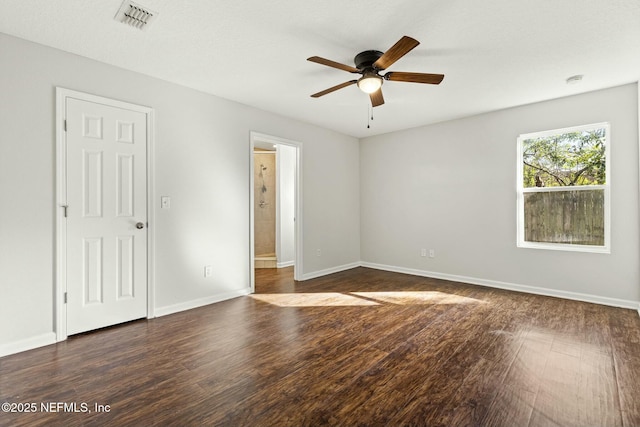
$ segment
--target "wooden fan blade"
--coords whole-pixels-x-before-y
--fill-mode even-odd
[[[414,48],[419,45],[418,41],[408,36],[404,36],[390,48],[379,58],[374,62],[373,66],[375,69],[382,70],[386,69]]]
[[[327,94],[343,88],[354,84],[357,83],[357,80],[352,80],[347,82],[346,82],[332,87],[320,92],[319,92],[312,95],[310,96],[316,98],[323,96]]]
[[[359,73],[359,70],[357,68],[343,64],[323,58],[316,56],[311,57],[306,60],[313,62],[323,65],[343,70],[348,72],[355,73]]]
[[[384,100],[381,88],[375,92],[370,94],[370,99],[373,107],[376,107],[384,104]]]
[[[413,73],[414,72],[389,72],[384,75],[384,80],[407,82],[430,84],[440,84],[444,77],[444,74]]]

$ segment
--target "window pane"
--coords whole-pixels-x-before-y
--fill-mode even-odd
[[[588,130],[562,133],[554,135],[527,139],[523,141],[522,149],[523,175],[523,188],[595,185],[605,185],[606,161],[605,151],[606,131],[605,127]]]
[[[604,246],[604,190],[574,190],[570,191],[538,192],[524,193],[524,240],[530,242],[558,243],[567,244]]]

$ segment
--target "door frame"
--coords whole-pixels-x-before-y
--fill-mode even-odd
[[[249,155],[250,159],[249,172],[249,194],[250,234],[249,243],[250,261],[249,265],[250,273],[250,287],[251,293],[255,293],[255,252],[254,248],[255,236],[254,199],[255,201],[254,188],[254,157],[253,155],[255,143],[259,141],[271,144],[293,146],[296,150],[296,167],[294,188],[295,186],[295,205],[294,209],[295,215],[294,237],[295,245],[294,280],[302,280],[303,272],[303,210],[302,206],[303,194],[302,170],[303,146],[301,142],[286,139],[265,134],[253,131],[250,131],[250,140]]]
[[[65,300],[65,294],[67,290],[67,273],[66,269],[67,261],[67,226],[64,214],[64,207],[67,203],[67,197],[66,190],[67,186],[66,141],[66,103],[69,98],[140,112],[146,115],[147,134],[146,143],[147,154],[146,158],[147,172],[147,195],[146,199],[147,217],[147,318],[153,318],[155,310],[155,249],[154,192],[154,110],[150,107],[143,106],[77,91],[56,86],[56,158],[55,237],[55,274],[54,297],[54,318],[56,338],[57,342],[67,340],[67,306]]]

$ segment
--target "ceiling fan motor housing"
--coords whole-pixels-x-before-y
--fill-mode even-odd
[[[360,53],[355,56],[354,61],[357,69],[362,70],[373,69],[373,65],[384,53],[376,50],[368,50]]]

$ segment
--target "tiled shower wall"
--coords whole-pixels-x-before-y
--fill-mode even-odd
[[[256,257],[265,256],[275,256],[276,208],[276,154],[254,152],[254,197],[255,203],[254,207],[255,229],[255,253]]]

